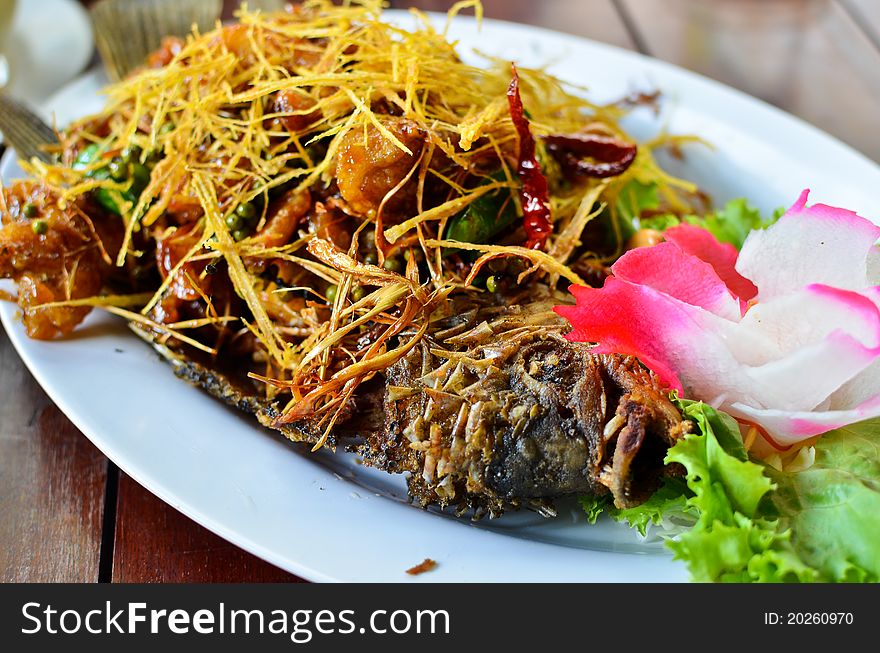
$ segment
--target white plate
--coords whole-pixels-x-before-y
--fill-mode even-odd
[[[304,448],[293,447],[173,377],[168,366],[117,321],[94,313],[72,340],[48,343],[28,340],[14,317],[14,306],[4,304],[0,315],[14,345],[46,392],[87,436],[127,473],[158,496],[222,537],[285,569],[312,580],[381,581],[685,581],[687,572],[656,543],[641,542],[633,532],[607,521],[588,528],[573,502],[564,504],[557,520],[547,520],[526,512],[476,524],[423,511],[406,504],[403,480],[359,467],[350,456],[309,455]],[[674,133],[696,133],[717,145],[714,151],[691,147],[684,162],[668,161],[668,167],[708,189],[720,201],[744,194],[765,211],[793,202],[805,185],[814,188],[813,200],[846,206],[874,218],[876,189],[880,187],[880,168],[850,148],[796,119],[747,96],[681,69],[617,48],[527,26],[487,21],[480,33],[472,20],[458,19],[452,31],[464,54],[474,47],[533,66],[551,62],[550,70],[562,78],[591,86],[591,98],[610,101],[637,86],[655,85],[665,91],[666,107],[661,118],[640,110],[627,119],[626,128],[643,139],[665,126]],[[100,76],[92,73],[52,100],[60,123],[99,107]],[[413,578],[403,571],[428,557],[439,561],[437,570]],[[16,174],[16,165],[7,157],[0,171],[6,179]]]

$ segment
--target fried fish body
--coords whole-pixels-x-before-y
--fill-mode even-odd
[[[393,473],[407,473],[410,496],[422,506],[435,505],[497,516],[513,506],[549,507],[551,499],[576,494],[611,495],[619,508],[639,505],[657,488],[664,473],[675,473],[662,463],[668,448],[687,432],[690,422],[684,421],[654,377],[631,356],[591,354],[589,346],[565,340],[566,324],[549,310],[554,302],[546,300],[528,305],[488,306],[459,313],[386,371],[383,382],[367,383],[328,439],[327,446],[345,445],[359,453],[366,464]],[[283,401],[266,399],[264,388],[246,377],[241,366],[222,369],[208,357],[158,344],[178,376],[243,411],[253,414],[264,427],[276,428],[289,440],[313,445],[321,440],[322,425],[314,419],[278,426],[275,420],[283,409]],[[148,340],[152,336],[136,328]]]
[[[567,328],[548,311],[550,304],[508,307],[490,321],[473,320],[467,331],[426,341],[387,371],[385,401],[385,428],[360,449],[368,463],[393,472],[409,472],[410,493],[424,505],[471,507],[497,515],[507,507],[574,494],[611,494],[618,507],[631,507],[644,501],[659,486],[666,450],[689,429],[653,376],[631,357],[593,354],[585,344],[569,342],[561,335]]]

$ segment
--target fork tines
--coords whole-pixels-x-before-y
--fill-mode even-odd
[[[45,162],[50,162],[54,161],[54,156],[46,151],[46,145],[58,145],[58,139],[54,130],[40,117],[22,103],[4,94],[0,94],[0,129],[5,139],[16,151],[20,158],[29,160],[35,157]]]

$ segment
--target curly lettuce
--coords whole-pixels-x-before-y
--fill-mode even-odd
[[[656,211],[660,206],[657,184],[643,184],[634,180],[628,183],[619,196],[617,204],[618,213],[625,222],[639,228],[661,231],[685,223],[699,226],[708,230],[721,242],[729,243],[740,250],[749,232],[758,229],[763,229],[773,224],[784,213],[784,209],[778,209],[771,217],[766,218],[743,198],[735,199],[726,203],[724,207],[702,216],[691,215],[679,216],[669,213],[665,213],[642,217],[643,212]]]
[[[876,582],[880,577],[880,529],[880,419],[844,427],[823,436],[817,441],[815,463],[807,470],[791,473],[781,472],[747,457],[736,422],[729,416],[699,402],[677,400],[681,411],[697,428],[668,451],[666,463],[679,463],[685,470],[684,479],[669,478],[647,503],[624,511],[605,504],[604,509],[612,518],[629,524],[644,534],[651,525],[665,526],[664,536],[675,557],[686,564],[694,581],[705,582]],[[598,516],[596,500],[591,503],[593,521]]]

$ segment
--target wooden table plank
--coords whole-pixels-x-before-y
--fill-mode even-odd
[[[98,580],[101,531],[107,462],[105,457],[77,430],[40,389],[15,352],[5,332],[0,327],[0,579],[4,582],[93,582]]]
[[[117,519],[113,553],[113,582],[302,582],[301,580],[249,554],[203,528],[147,491],[125,474],[120,474],[117,504]]]
[[[831,0],[715,0],[711,2],[692,0],[658,0],[651,2],[636,0],[618,0],[621,7],[631,18],[650,54],[704,74],[766,100],[803,118],[847,142],[876,160],[880,160],[880,130],[876,130],[877,108],[880,104],[880,53],[841,5]]]
[[[635,45],[611,0],[543,0],[539,2],[534,0],[482,0],[486,17],[529,24],[583,36],[622,47],[631,48]],[[392,0],[391,5],[396,8],[404,8],[415,7],[423,10],[445,12],[455,4],[454,0]]]

